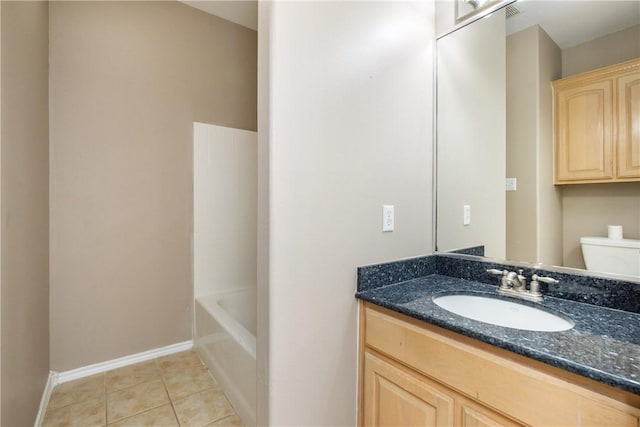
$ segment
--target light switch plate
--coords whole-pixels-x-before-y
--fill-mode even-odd
[[[505,182],[506,186],[505,187],[506,191],[516,191],[517,187],[517,178],[513,177],[515,178],[506,178]]]
[[[471,221],[471,214],[470,205],[464,205],[463,208],[463,225],[470,225]]]
[[[382,225],[383,232],[390,232],[394,230],[394,205],[383,205],[383,227]]]

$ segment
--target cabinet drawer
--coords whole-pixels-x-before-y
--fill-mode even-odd
[[[604,419],[606,425],[637,427],[640,410],[529,367],[511,358],[507,358],[491,350],[490,346],[458,335],[389,311],[365,303],[365,345],[380,352],[465,395],[474,400],[527,424],[536,425],[561,425],[602,426]]]

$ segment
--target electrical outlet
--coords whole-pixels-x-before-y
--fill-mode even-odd
[[[394,205],[383,205],[383,223],[382,228],[383,232],[390,232],[394,230]]]

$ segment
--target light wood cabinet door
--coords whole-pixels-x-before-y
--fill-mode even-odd
[[[636,69],[617,79],[617,101],[618,135],[617,139],[618,143],[617,152],[618,157],[617,168],[617,178],[640,178],[640,69]]]
[[[611,66],[555,81],[553,83],[555,97],[554,114],[555,184],[563,184],[640,181],[640,58]]]
[[[556,182],[595,180],[605,180],[614,178],[613,157],[613,97],[614,91],[612,80],[608,79],[559,89],[557,93],[556,104]]]
[[[516,423],[505,417],[485,407],[466,399],[461,400],[458,406],[459,410],[460,422],[456,424],[462,427],[512,427],[523,426],[520,424]]]
[[[438,385],[418,376],[410,370],[401,366],[386,361],[366,351],[364,359],[364,426],[410,426],[414,427],[427,426],[449,427],[453,425],[454,415],[454,398]]]

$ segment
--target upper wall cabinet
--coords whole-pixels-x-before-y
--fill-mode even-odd
[[[617,177],[620,179],[631,179],[640,180],[640,60],[635,60],[634,67],[617,78],[617,123],[617,138],[618,142],[617,149]]]
[[[555,184],[640,181],[640,58],[612,66],[558,80],[553,82],[555,101],[554,118],[555,136]]]

